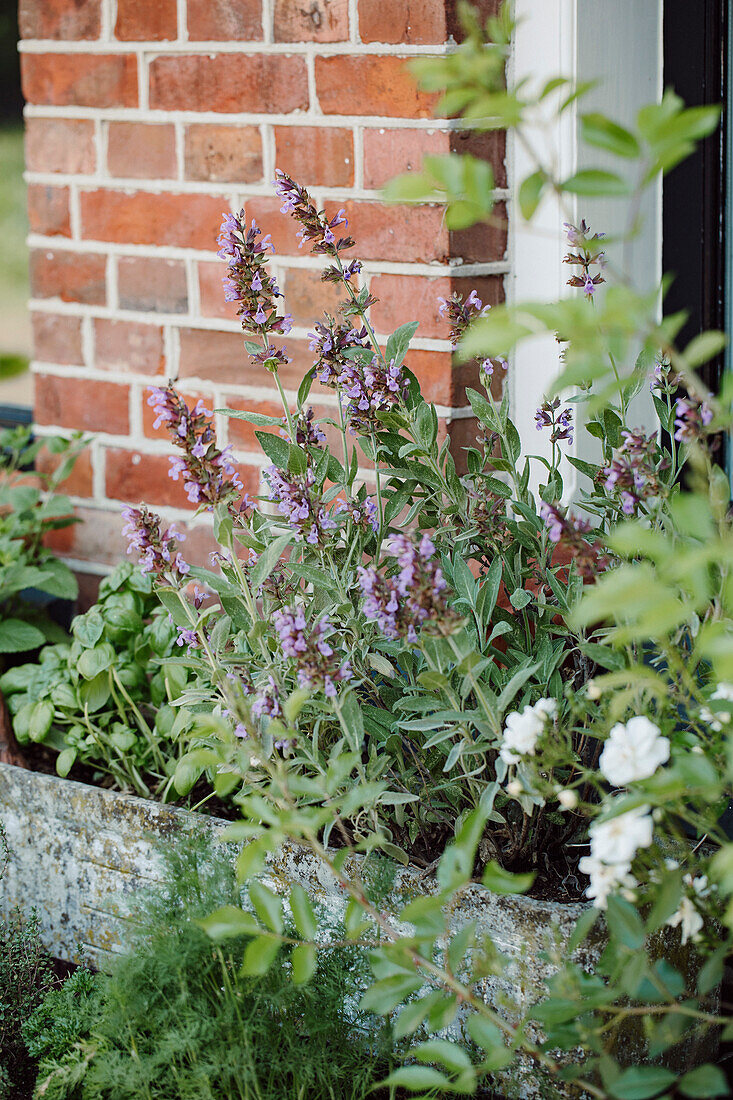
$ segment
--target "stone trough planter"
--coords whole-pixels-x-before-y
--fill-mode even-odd
[[[0,819],[5,827],[12,854],[0,887],[0,915],[6,915],[15,905],[38,910],[46,947],[57,957],[72,960],[81,953],[102,969],[124,948],[127,905],[135,892],[160,880],[159,846],[189,831],[207,829],[219,835],[228,823],[224,820],[0,763]],[[566,958],[569,938],[584,906],[495,895],[477,885],[466,892],[450,919],[455,928],[475,918],[479,936],[488,934],[509,963],[502,976],[485,979],[483,993],[487,1001],[511,1015],[540,999],[554,968],[544,957]],[[344,893],[331,874],[306,848],[289,843],[270,859],[266,880],[272,888],[284,892],[299,881],[313,898],[337,913],[345,907]],[[560,1083],[542,1085],[528,1059],[513,1064],[505,1080],[507,1095],[530,1099],[570,1095]],[[398,872],[394,891],[404,900],[431,890],[431,880],[408,868]],[[591,967],[603,947],[598,941],[576,955],[582,964]]]

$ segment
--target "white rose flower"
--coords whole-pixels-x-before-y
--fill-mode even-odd
[[[563,789],[558,794],[558,802],[563,810],[574,810],[577,806],[579,801],[577,793],[573,790],[569,789]]]
[[[503,744],[500,750],[500,756],[508,764],[518,764],[522,755],[534,755],[537,741],[548,720],[552,720],[557,712],[557,703],[556,699],[542,698],[532,706],[526,704],[521,713],[514,711],[507,715],[505,723]]]
[[[595,908],[606,909],[608,897],[616,892],[622,887],[630,888],[636,885],[636,881],[630,874],[630,863],[623,863],[607,864],[592,855],[581,858],[578,865],[581,872],[590,878],[590,883],[585,894],[593,901]]]
[[[730,711],[724,709],[720,709],[713,711],[710,708],[703,706],[700,711],[700,717],[705,722],[716,732],[720,732],[724,725],[729,725],[733,717]],[[711,696],[711,700],[718,701],[733,702],[733,685],[721,682]]]
[[[544,719],[536,713],[532,707],[525,706],[521,714],[515,711],[507,715],[504,732],[504,740],[500,752],[501,758],[508,764],[518,764],[522,755],[534,755],[537,740],[544,727]]]
[[[632,782],[649,778],[655,773],[658,767],[669,759],[670,751],[670,741],[662,736],[658,727],[645,716],[634,716],[625,724],[617,723],[611,730],[599,760],[599,767],[606,780],[619,788]]]
[[[539,715],[551,720],[555,718],[558,708],[558,704],[556,698],[542,698],[533,705],[532,709]]]
[[[639,848],[645,848],[651,845],[653,837],[653,822],[647,805],[626,812],[606,821],[596,821],[590,826],[591,848],[591,856],[609,864],[630,864]]]
[[[681,927],[682,938],[681,942],[683,946],[691,939],[694,941],[699,938],[699,934],[704,925],[703,919],[690,898],[684,896],[676,913],[671,916],[666,922],[669,927]]]

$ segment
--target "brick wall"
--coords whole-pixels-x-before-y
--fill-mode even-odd
[[[281,215],[271,184],[276,164],[291,173],[325,206],[346,206],[365,282],[380,300],[371,313],[379,335],[410,319],[421,321],[409,363],[459,446],[470,431],[463,392],[466,370],[452,371],[446,328],[437,314],[436,297],[476,285],[485,301],[499,300],[505,268],[505,235],[496,227],[449,234],[438,208],[383,208],[378,190],[391,175],[418,166],[423,153],[467,148],[493,161],[498,187],[505,187],[502,136],[467,139],[432,117],[434,100],[416,89],[403,60],[438,50],[456,30],[453,0],[20,0],[22,70],[26,109],[36,419],[40,433],[72,428],[94,433],[94,443],[68,485],[85,523],[64,533],[63,551],[90,570],[117,560],[122,548],[119,513],[122,502],[144,499],[170,517],[190,517],[183,489],[166,477],[168,440],[153,430],[144,390],[153,381],[176,377],[183,392],[213,404],[278,413],[267,375],[249,366],[234,309],[224,304],[215,241],[223,210],[245,205],[278,247],[274,269],[295,322],[287,346],[294,359],[283,381],[291,394],[310,362],[306,334],[313,321],[335,298],[318,278],[319,260],[298,250],[293,220]],[[262,457],[247,423],[220,418],[220,437],[236,446],[248,490],[257,491]],[[190,533],[189,554],[204,553],[209,538],[203,524]],[[334,405],[331,392],[313,393],[317,413]]]

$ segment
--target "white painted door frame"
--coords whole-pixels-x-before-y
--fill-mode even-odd
[[[513,55],[511,79],[530,78],[533,87],[542,86],[551,76],[562,75],[581,81],[599,79],[599,86],[584,99],[581,110],[600,110],[623,123],[631,122],[640,106],[662,95],[662,0],[515,0],[518,24]],[[563,208],[555,195],[546,197],[529,227],[523,222],[514,201],[510,204],[509,245],[510,272],[505,283],[508,301],[552,300],[572,291],[565,285],[570,271],[561,261],[567,250],[561,224],[570,212],[572,222],[584,216],[596,231],[617,232],[621,226],[621,205],[618,200],[596,199],[579,207],[576,199]],[[509,380],[513,414],[526,451],[538,453],[549,452],[545,436],[535,431],[534,412],[559,369],[559,348],[553,337],[539,337],[523,343],[514,354]],[[661,276],[661,186],[647,198],[644,208],[644,229],[633,245],[631,265],[634,280],[646,288],[656,284]],[[567,177],[584,164],[578,145],[578,110],[574,104],[553,126],[540,127],[529,137],[545,157],[551,156],[562,177]],[[507,154],[510,185],[514,195],[521,179],[534,170],[534,164],[524,147],[510,134]],[[574,453],[587,455],[593,440],[582,431],[576,433]],[[568,494],[575,485],[569,469]],[[602,155],[594,155],[594,162],[602,162]],[[645,419],[643,405],[638,416]]]

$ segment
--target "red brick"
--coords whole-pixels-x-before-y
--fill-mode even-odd
[[[345,41],[349,37],[348,14],[348,0],[309,0],[302,2],[295,0],[275,0],[274,25],[275,42],[328,42]]]
[[[243,420],[232,417],[227,417],[228,433],[228,439],[231,444],[238,449],[259,454],[262,450],[260,444],[255,435],[256,431],[266,430],[272,432],[278,432],[277,426],[263,429],[258,426]],[[280,400],[275,395],[272,401],[261,401],[238,398],[224,398],[224,406],[230,410],[253,412],[261,415],[277,417],[283,417],[283,407]]]
[[[228,53],[216,55],[169,56],[155,58],[150,64],[150,105],[152,109],[175,110],[200,110],[237,113],[246,112],[285,113],[308,107],[308,86],[305,60],[300,57],[276,55],[244,55]]]
[[[141,501],[153,507],[168,506],[191,510],[195,507],[188,501],[181,479],[174,481],[168,476],[170,465],[168,455],[153,455],[121,449],[105,449],[105,494],[108,498],[136,503]]]
[[[179,377],[201,379],[217,383],[271,386],[271,376],[259,365],[253,365],[244,347],[245,334],[188,329],[182,329],[180,333],[180,354]],[[297,388],[305,373],[312,364],[313,358],[306,341],[297,341],[288,337],[285,341],[289,355],[293,356],[293,362],[284,367],[279,374],[286,388]],[[272,340],[276,344],[284,342]]]
[[[450,255],[454,258],[460,257],[466,262],[500,261],[505,257],[507,246],[507,211],[504,203],[497,203],[493,209],[490,222],[480,223],[465,230],[450,232]]]
[[[117,17],[115,27],[115,36],[118,40],[131,41],[151,41],[176,39],[177,35],[177,7],[176,0],[117,0]]]
[[[450,147],[450,137],[448,133],[432,130],[390,129],[364,129],[363,139],[364,161],[364,187],[375,189],[381,188],[393,177],[409,171],[420,171],[424,154],[447,154]]]
[[[359,0],[358,10],[360,38],[364,42],[420,44],[444,43],[448,36],[446,9],[450,4],[450,0]]]
[[[303,255],[304,249],[299,248],[300,242],[297,236],[300,226],[292,215],[285,215],[281,213],[282,200],[272,197],[258,197],[245,200],[245,209],[248,220],[254,219],[264,234],[271,234],[272,242],[277,254]]]
[[[316,57],[315,64],[317,97],[324,114],[351,115],[370,115],[381,117],[427,118],[432,115],[438,97],[419,90],[403,59],[398,57],[363,55],[352,56]]]
[[[71,236],[69,201],[69,189],[64,187],[56,187],[30,183],[27,190],[28,215],[31,232],[47,235]]]
[[[153,427],[157,418],[157,413],[148,403],[149,394],[147,386],[143,391],[141,402],[143,434],[146,438],[161,440],[170,440],[171,438],[164,423],[157,428]],[[194,393],[188,390],[184,392],[178,387],[177,391],[191,409],[199,399],[203,399],[207,409],[213,411],[214,401],[210,393],[197,389]]]
[[[137,59],[132,55],[36,54],[21,54],[22,90],[28,103],[68,106],[105,107],[135,107],[138,103]]]
[[[464,37],[458,14],[459,5],[453,0],[358,0],[359,33],[362,42],[372,42],[416,44],[442,44],[452,36],[459,42]],[[472,6],[481,21],[485,22],[489,15],[496,14],[500,0],[472,0]]]
[[[417,262],[446,261],[448,257],[448,234],[445,228],[443,208],[436,206],[385,206],[375,202],[348,201],[344,204],[349,224],[349,233],[356,241],[354,255],[366,260],[388,260],[404,262]],[[326,204],[330,213],[336,211],[337,203]]]
[[[183,262],[153,257],[119,257],[117,271],[118,293],[120,308],[124,309],[170,313],[185,313],[188,308],[186,274]]]
[[[91,497],[93,493],[93,478],[90,448],[86,448],[78,457],[70,474],[60,485],[60,489],[65,493],[79,497]],[[39,453],[36,459],[36,469],[42,474],[52,474],[59,466],[63,460],[63,456],[52,455],[44,448]]]
[[[101,0],[20,0],[18,11],[19,34],[22,39],[94,39],[99,37],[101,25]]]
[[[94,319],[95,363],[97,368],[117,372],[142,374],[151,376],[164,373],[165,365],[162,328],[150,324],[102,319]]]
[[[447,31],[450,36],[454,37],[457,42],[463,41],[465,37],[459,16],[459,5],[453,0],[446,0],[446,11]],[[485,24],[488,18],[497,14],[502,0],[472,0],[472,6],[479,20]]]
[[[39,298],[58,297],[65,301],[73,301],[96,305],[104,305],[106,301],[106,286],[105,282],[106,260],[102,255],[40,249],[30,251],[30,275],[32,296]]]
[[[129,386],[115,383],[46,375],[36,378],[35,399],[35,419],[40,424],[51,424],[66,428],[88,431],[100,431],[123,435],[129,431]]]
[[[120,449],[109,449],[105,452],[106,478],[106,495],[110,498],[136,503],[142,501],[153,506],[167,506],[193,510],[195,506],[188,501],[181,477],[175,482],[168,475],[170,464],[167,455],[152,455]],[[258,493],[259,469],[252,466],[239,466],[238,471],[243,480],[244,492]],[[184,551],[188,559],[190,547],[187,540]]]
[[[25,160],[28,171],[76,173],[81,174],[93,173],[96,168],[96,155],[94,139],[94,122],[82,120],[27,118],[25,132]]]
[[[350,187],[354,183],[354,151],[352,130],[340,128],[329,129],[315,127],[285,126],[275,128],[276,166],[285,171],[300,183],[309,186],[318,185]]]
[[[468,153],[480,159],[486,160],[493,166],[495,186],[502,188],[507,187],[507,177],[505,160],[506,150],[506,136],[504,131],[489,131],[483,132],[462,130],[464,131],[450,131],[450,147],[452,152],[461,153]]]
[[[114,565],[126,557],[127,541],[120,533],[124,522],[117,507],[114,512],[104,512],[94,508],[86,508],[77,507],[75,511],[76,519],[83,521],[66,528],[50,532],[43,544],[61,556],[68,555],[78,560]]]
[[[81,318],[44,313],[33,313],[31,317],[32,324],[34,355],[35,359],[55,363],[73,365],[81,365],[83,361],[81,338]]]
[[[222,283],[226,273],[226,265],[221,262],[203,262],[198,264],[198,275],[200,306],[201,316],[209,318],[225,318],[231,320],[237,320],[237,303],[226,302],[224,298],[224,289]]]
[[[262,38],[262,23],[261,0],[188,0],[188,34],[191,41],[227,41],[256,40]]]
[[[263,169],[261,136],[258,127],[203,124],[194,124],[185,129],[185,178],[191,180],[251,183],[262,179]]]
[[[111,122],[108,131],[107,164],[110,175],[123,178],[174,178],[177,173],[177,167],[174,126],[166,124],[161,125],[132,122]]]
[[[454,402],[454,380],[451,354],[447,352],[412,350],[406,357],[406,366],[415,373],[420,385],[422,395],[428,401],[443,405],[452,406]]]
[[[314,322],[320,319],[324,310],[333,315],[337,315],[340,302],[346,296],[338,286],[332,283],[323,282],[320,277],[320,272],[306,269],[291,268],[284,271],[281,287],[285,296],[285,309],[292,314],[294,325],[312,327]]]
[[[157,194],[142,191],[131,194],[101,189],[81,193],[81,208],[83,235],[87,238],[120,243],[167,245],[214,250],[225,204],[224,200],[203,195]]]
[[[213,381],[246,382],[250,380],[252,369],[249,365],[249,357],[244,348],[244,334],[192,329],[180,329],[180,353],[179,378],[199,378]],[[265,385],[266,372],[261,368],[256,372]]]
[[[372,278],[370,285],[371,293],[380,300],[371,308],[371,319],[379,333],[388,334],[404,323],[417,320],[420,326],[417,332],[417,337],[449,339],[449,326],[438,313],[438,297],[448,299],[455,290],[466,297],[474,287],[484,303],[494,305],[503,299],[502,277],[482,277],[474,279],[456,279],[446,275],[437,278],[414,276],[378,275]]]

